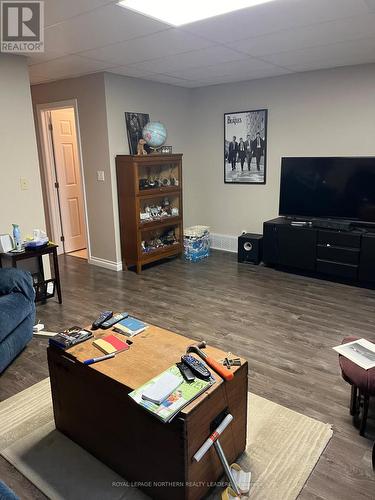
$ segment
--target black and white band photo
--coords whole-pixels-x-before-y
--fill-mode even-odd
[[[248,111],[224,114],[224,183],[257,184],[265,184],[266,180],[266,158],[267,136],[267,109]]]
[[[137,154],[137,148],[139,140],[142,139],[142,132],[143,128],[150,120],[149,114],[141,113],[129,112],[125,112],[125,117],[127,130],[127,134],[129,146],[129,152],[132,156]],[[147,152],[149,152],[146,146],[145,148]]]

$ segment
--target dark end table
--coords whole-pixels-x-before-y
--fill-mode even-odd
[[[37,248],[31,249],[26,249],[22,252],[9,252],[0,254],[0,268],[5,267],[4,263],[8,262],[12,267],[17,268],[17,262],[27,259],[33,258],[37,258],[38,260],[39,271],[42,277],[42,281],[33,286],[38,287],[43,284],[47,284],[49,282],[54,282],[56,289],[59,304],[62,304],[62,296],[58,260],[57,251],[58,245],[51,243],[50,244]],[[50,280],[45,280],[42,257],[44,255],[48,255],[52,256],[53,272],[54,277]],[[44,298],[38,298],[38,292],[35,300],[40,300],[45,302],[48,297],[47,293]]]

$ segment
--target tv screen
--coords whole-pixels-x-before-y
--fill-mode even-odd
[[[338,218],[350,220],[357,220],[375,222],[375,157],[282,157],[279,214],[285,216],[320,218]]]

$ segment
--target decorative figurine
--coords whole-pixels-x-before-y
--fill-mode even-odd
[[[146,141],[144,139],[140,139],[138,142],[137,149],[137,155],[147,155],[147,151],[144,148]]]

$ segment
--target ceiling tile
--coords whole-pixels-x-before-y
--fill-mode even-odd
[[[358,15],[369,11],[363,0],[278,0],[210,19],[184,26],[187,31],[203,36],[219,43],[224,43],[244,39],[295,27],[306,25]]]
[[[370,11],[375,11],[375,0],[365,0],[365,2]]]
[[[322,67],[337,67],[337,66],[375,62],[375,38],[368,38],[362,40],[350,41],[327,45],[320,47],[309,48],[279,53],[278,54],[266,55],[261,57],[266,61],[293,69],[299,68],[312,69],[316,69]]]
[[[156,73],[169,73],[172,71],[190,68],[217,64],[236,60],[243,59],[244,55],[231,49],[221,46],[215,46],[204,49],[189,52],[164,58],[156,59],[152,61],[148,61],[143,63],[135,64],[134,67]]]
[[[242,77],[246,77],[250,79],[252,75],[267,74],[267,76],[278,74],[288,73],[290,71],[250,57],[248,57],[239,61],[233,61],[223,64],[219,64],[188,69],[182,69],[171,72],[170,74],[175,77],[201,81],[218,77],[233,77],[237,75]]]
[[[171,28],[165,24],[112,4],[95,10],[46,29],[45,32],[45,46],[50,50],[55,50],[67,53],[73,53],[80,52],[109,44],[131,39],[137,37],[143,36]]]
[[[107,69],[106,72],[108,72],[124,76],[127,76],[139,78],[143,78],[148,76],[153,73],[143,71],[143,70],[132,67],[126,66],[119,66],[117,67],[112,67]]]
[[[67,54],[61,51],[49,50],[44,51],[46,52],[36,53],[29,53],[27,58],[28,64],[29,65],[37,64],[40,63],[59,58],[70,54]]]
[[[164,83],[173,85],[182,86],[186,86],[188,80],[175,77],[169,75],[161,74],[154,74],[156,75],[151,75],[147,77],[147,79],[152,81]]]
[[[253,56],[259,56],[293,50],[297,47],[300,49],[351,40],[361,39],[367,37],[375,37],[375,14],[368,14],[365,16],[358,16],[354,18],[328,22],[315,25],[287,30],[271,34],[230,43],[229,46]]]
[[[102,6],[108,4],[115,2],[112,0],[48,0],[44,2],[45,6],[44,12],[45,22],[45,27],[55,24]]]
[[[115,64],[123,65],[150,60],[184,52],[206,48],[214,44],[204,39],[177,29],[169,29],[169,30],[143,37],[87,51],[80,53],[81,55],[99,60],[109,61]]]
[[[47,62],[33,65],[29,67],[29,71],[30,75],[35,75],[50,79],[58,79],[76,76],[104,70],[110,66],[102,61],[97,61],[73,55],[69,55]]]

